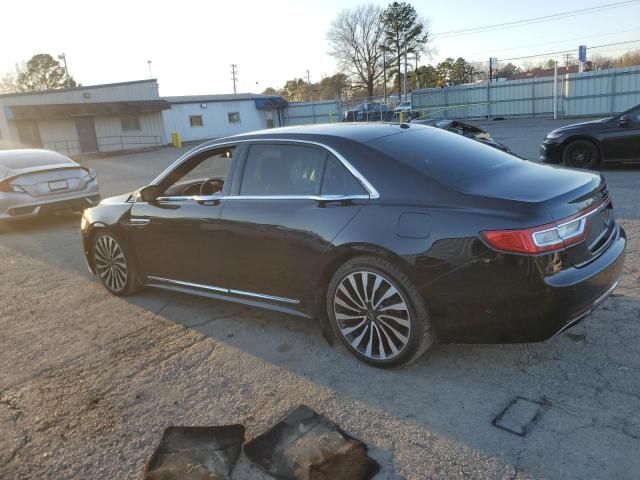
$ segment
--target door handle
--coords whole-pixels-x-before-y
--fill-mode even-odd
[[[150,219],[146,218],[130,218],[129,220],[129,224],[135,226],[141,226],[146,225],[150,223]]]
[[[197,202],[199,205],[208,206],[216,206],[220,205],[220,200],[218,199],[208,199],[206,200],[197,200]]]

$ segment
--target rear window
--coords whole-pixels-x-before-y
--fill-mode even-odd
[[[489,173],[504,168],[521,164],[524,160],[518,158],[494,148],[464,137],[432,127],[413,127],[411,130],[401,133],[380,138],[372,141],[369,145],[391,157],[403,162],[420,171],[446,184],[456,184],[467,179]]]
[[[43,166],[49,166],[61,164],[75,164],[73,161],[63,155],[53,152],[13,151],[7,151],[5,152],[0,152],[0,164],[10,170],[17,170]]]

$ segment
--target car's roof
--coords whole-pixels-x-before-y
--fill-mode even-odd
[[[211,145],[224,141],[232,141],[236,139],[273,138],[289,139],[302,138],[309,139],[309,137],[317,136],[324,139],[328,138],[345,139],[355,141],[361,143],[366,143],[385,136],[401,133],[407,131],[411,128],[425,128],[417,125],[391,123],[347,123],[321,124],[275,128],[245,133],[211,141]]]

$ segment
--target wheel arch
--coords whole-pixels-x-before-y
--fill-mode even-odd
[[[313,313],[319,318],[325,317],[323,307],[327,289],[332,276],[344,263],[354,258],[361,257],[376,257],[390,261],[400,268],[405,273],[411,278],[410,270],[408,262],[399,255],[381,246],[367,243],[354,243],[339,246],[329,253],[327,253],[328,257],[322,266],[322,269],[314,288],[315,296],[312,300],[313,302]]]

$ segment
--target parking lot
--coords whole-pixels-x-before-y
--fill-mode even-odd
[[[364,366],[345,352],[327,345],[314,321],[169,292],[148,290],[127,298],[112,297],[88,272],[82,257],[77,216],[55,217],[8,226],[0,235],[0,432],[0,478],[102,479],[137,479],[167,425],[245,424],[248,439],[266,430],[291,408],[306,403],[370,445],[370,454],[383,466],[376,479],[522,479],[526,478],[601,479],[636,478],[640,467],[640,193],[640,165],[604,168],[617,216],[629,238],[625,273],[614,295],[580,325],[542,344],[508,345],[443,345],[406,369],[383,371]],[[185,149],[167,149],[82,162],[97,170],[103,197],[129,191],[150,181]],[[547,130],[576,121],[526,119],[476,122],[523,157],[537,160],[538,146]],[[542,415],[527,434],[521,437],[492,425],[492,421],[518,396],[540,402]],[[232,479],[270,479],[241,457]]]

